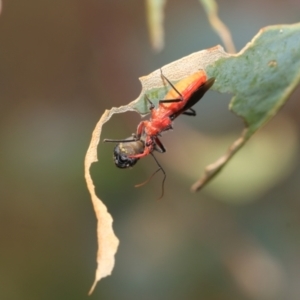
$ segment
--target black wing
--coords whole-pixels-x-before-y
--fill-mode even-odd
[[[211,87],[214,84],[215,78],[210,78],[193,93],[190,98],[186,103],[184,107],[170,116],[171,120],[173,120],[181,114],[189,109],[197,103]]]

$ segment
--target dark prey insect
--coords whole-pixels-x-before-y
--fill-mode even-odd
[[[203,96],[206,92],[213,85],[215,78],[207,79],[205,71],[199,71],[183,79],[174,85],[163,74],[161,69],[162,80],[166,80],[172,89],[166,95],[163,100],[160,100],[157,109],[146,94],[145,97],[149,104],[151,115],[150,120],[142,121],[138,125],[136,133],[128,138],[119,140],[109,139],[105,139],[104,142],[116,142],[118,143],[114,149],[114,161],[117,167],[122,168],[128,168],[134,166],[139,159],[151,154],[155,160],[159,168],[151,176],[148,180],[136,186],[140,186],[146,183],[160,170],[163,172],[164,176],[162,183],[162,193],[159,199],[163,197],[164,193],[164,183],[166,178],[166,174],[164,170],[157,160],[153,153],[154,150],[164,154],[166,150],[159,138],[162,132],[172,129],[172,121],[180,115],[196,116],[196,111],[192,108]]]

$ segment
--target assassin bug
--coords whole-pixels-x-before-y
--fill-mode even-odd
[[[116,142],[118,143],[114,149],[114,161],[117,167],[122,168],[128,168],[134,166],[139,159],[151,154],[159,168],[143,183],[136,185],[136,187],[143,185],[149,181],[160,169],[164,175],[162,183],[162,193],[159,199],[163,198],[164,192],[164,183],[166,178],[166,174],[164,170],[157,160],[153,153],[154,150],[164,154],[166,150],[159,138],[162,132],[172,129],[172,123],[175,118],[182,114],[190,116],[196,116],[196,111],[192,108],[203,96],[208,89],[213,85],[215,78],[207,79],[206,75],[204,71],[199,71],[181,80],[177,84],[173,85],[168,78],[164,76],[160,68],[162,80],[166,80],[172,89],[166,95],[163,100],[159,100],[159,104],[157,109],[146,94],[145,97],[149,105],[151,115],[150,120],[141,121],[137,128],[137,132],[130,137],[122,140],[105,139],[104,142]]]

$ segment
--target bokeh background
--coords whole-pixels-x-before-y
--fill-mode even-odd
[[[131,170],[118,170],[112,162],[112,144],[101,144],[99,148],[99,162],[91,166],[98,196],[103,199],[114,219],[114,228],[120,242],[113,274],[100,282],[91,298],[86,295],[94,279],[96,249],[96,221],[83,176],[83,162],[93,128],[105,109],[128,103],[138,96],[141,88],[137,78],[190,53],[222,43],[210,27],[203,10],[197,1],[168,1],[166,8],[165,29],[165,49],[156,55],[149,44],[144,0],[106,1],[97,0],[24,1],[4,0],[0,23],[0,92],[1,98],[0,121],[1,144],[0,217],[0,299],[24,300],[95,299],[210,299],[243,299],[247,300],[300,299],[300,175],[299,136],[300,90],[296,90],[279,115],[254,137],[234,159],[219,178],[198,194],[190,194],[189,187],[200,175],[206,165],[216,160],[239,135],[243,127],[243,122],[228,111],[229,96],[210,91],[196,106],[197,118],[180,117],[176,122],[174,131],[164,135],[163,140],[168,152],[157,156],[167,173],[165,197],[160,201],[154,200],[159,196],[162,176],[158,175],[147,185],[138,189],[132,187],[146,178],[157,168],[150,157],[142,160]],[[273,24],[299,22],[300,1],[256,0],[251,1],[219,0],[219,11],[222,19],[231,30],[237,49],[241,49],[262,27]],[[113,117],[104,128],[103,138],[124,138],[133,133],[141,117],[133,112]]]

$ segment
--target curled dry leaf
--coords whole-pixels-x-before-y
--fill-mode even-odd
[[[89,296],[92,293],[98,281],[102,278],[110,275],[114,266],[114,257],[120,242],[113,232],[112,224],[113,220],[106,207],[103,203],[97,196],[95,192],[95,187],[89,171],[92,163],[98,161],[97,154],[97,148],[100,138],[103,123],[109,120],[114,113],[124,112],[122,107],[105,111],[105,112],[97,124],[93,132],[91,141],[85,157],[85,177],[88,189],[91,195],[92,202],[97,219],[97,238],[98,242],[97,263],[97,267],[95,276],[95,280],[89,292]]]
[[[151,44],[154,50],[158,52],[162,50],[164,46],[164,28],[163,24],[164,18],[164,9],[166,4],[166,0],[146,0],[147,6],[147,21]],[[218,6],[216,0],[199,0],[203,7],[207,16],[212,27],[220,37],[225,46],[225,49],[230,53],[235,53],[236,51],[230,32],[226,25],[222,22],[218,14]]]
[[[218,6],[216,1],[214,0],[199,0],[200,2],[203,6],[208,17],[210,23],[213,28],[217,33],[219,35],[225,46],[225,49],[230,53],[236,53],[236,50],[229,30],[225,24],[223,23],[219,17],[218,12]]]
[[[239,138],[228,148],[227,152],[216,161],[205,168],[205,171],[202,177],[196,182],[192,185],[191,190],[193,192],[198,190],[210,181],[213,177],[219,173],[224,166],[229,160],[243,145],[246,141],[245,137],[247,130],[245,129],[242,134],[240,138]]]

